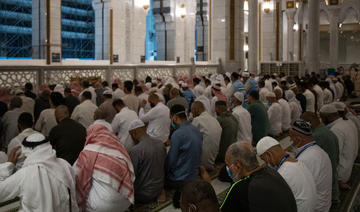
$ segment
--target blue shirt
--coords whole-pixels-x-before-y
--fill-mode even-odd
[[[199,169],[201,161],[202,145],[202,135],[200,131],[194,126],[189,122],[183,122],[177,130],[173,134],[171,137],[171,143],[167,158],[167,180],[172,182],[176,182],[183,183],[188,181],[199,175]]]
[[[248,107],[247,92],[244,85],[240,80],[236,80],[236,81],[232,83],[232,84],[234,88],[234,93],[239,92],[243,93],[244,95],[244,100],[242,105],[246,110]]]
[[[188,89],[189,90],[185,90],[183,93],[184,98],[187,100],[188,104],[189,111],[191,108],[191,106],[195,99],[195,97],[192,91]]]

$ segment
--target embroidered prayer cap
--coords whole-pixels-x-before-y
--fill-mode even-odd
[[[242,102],[244,101],[244,94],[240,92],[236,92],[233,94],[235,98]]]
[[[311,125],[310,123],[303,120],[297,120],[293,123],[292,128],[292,129],[304,135],[311,136],[312,134],[312,130]]]

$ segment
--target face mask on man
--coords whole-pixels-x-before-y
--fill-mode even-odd
[[[272,105],[272,102],[268,101],[267,100],[267,105],[270,106]]]

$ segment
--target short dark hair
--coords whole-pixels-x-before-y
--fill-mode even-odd
[[[112,107],[121,106],[125,106],[125,104],[122,99],[117,99],[115,100],[114,100],[112,104],[114,106]]]
[[[223,101],[219,100],[221,101],[216,101],[215,106],[223,106],[227,107],[227,103],[224,101]]]
[[[110,99],[114,96],[111,94],[104,94],[103,92],[103,96],[109,99]]]
[[[52,92],[50,95],[50,99],[53,105],[56,107],[60,105],[65,104],[64,98],[63,97],[61,93],[57,92]]]
[[[22,112],[18,118],[18,124],[24,128],[32,128],[34,123],[33,122],[33,118],[31,114],[26,112]]]
[[[103,87],[107,87],[109,85],[107,81],[103,81],[102,84]]]
[[[117,83],[113,83],[112,86],[113,89],[116,88],[114,89],[119,88],[118,84]]]
[[[124,84],[124,88],[129,92],[131,92],[133,88],[133,82],[131,81],[125,81]]]
[[[12,98],[10,102],[10,108],[12,109],[16,108],[20,108],[23,104],[23,102],[21,98],[17,96],[16,96]]]
[[[209,204],[214,204],[210,206],[218,209],[219,205],[215,191],[211,184],[202,179],[198,179],[190,182],[185,185],[182,192],[182,199],[184,203],[193,204],[199,207],[199,203],[203,202],[204,200],[204,204],[208,205]]]
[[[145,80],[145,83],[151,83],[152,82],[152,78],[149,76],[147,76]]]
[[[64,92],[67,93],[71,93],[71,89],[68,87],[64,89]]]
[[[211,84],[211,81],[209,79],[205,79],[205,84]]]
[[[194,83],[198,84],[202,81],[198,78],[194,78],[193,81]]]
[[[255,100],[259,100],[259,92],[256,90],[254,90],[250,92],[249,95],[255,99]]]
[[[186,112],[186,110],[184,106],[180,105],[177,104],[177,105],[172,106],[170,110],[171,115],[175,115],[179,117],[180,119],[185,120],[187,119]]]
[[[90,86],[90,85],[89,81],[86,80],[82,82],[82,86],[85,88],[91,87]]]
[[[90,91],[86,91],[84,92],[83,92],[82,96],[86,99],[90,100],[91,98],[92,100],[92,95]]]
[[[239,78],[239,74],[235,72],[234,71],[231,75],[233,78],[238,79]]]
[[[29,82],[25,84],[25,89],[27,90],[31,90],[29,91],[33,90],[33,86],[32,83]]]
[[[143,93],[143,91],[142,87],[138,86],[135,86],[135,93]]]

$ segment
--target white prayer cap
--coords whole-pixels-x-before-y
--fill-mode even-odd
[[[146,126],[145,125],[140,119],[135,119],[137,120],[134,120],[130,123],[129,128],[129,130],[127,131],[129,131],[142,127]]]
[[[240,92],[236,92],[233,94],[235,98],[242,102],[244,101],[244,94]]]
[[[286,90],[285,93],[285,98],[289,101],[293,100],[294,98],[295,100],[295,93],[291,90]]]
[[[229,79],[231,77],[231,73],[230,72],[226,72],[225,74]]]
[[[157,84],[157,80],[153,79],[152,82],[153,84]]]
[[[188,84],[186,83],[182,83],[182,87],[185,88],[189,87],[188,86]]]
[[[257,143],[256,147],[257,153],[260,156],[266,152],[268,150],[274,146],[279,145],[279,142],[273,138],[268,136],[263,138]]]
[[[242,72],[242,77],[249,77],[250,76],[249,72]]]
[[[19,95],[24,94],[24,91],[20,89],[16,89],[15,91],[15,95]]]
[[[61,84],[57,84],[54,89],[54,92],[58,92],[59,93],[63,96],[64,96],[64,88]]]
[[[153,84],[149,82],[144,85],[149,89],[150,89],[152,85]]]
[[[271,97],[276,98],[276,96],[274,92],[268,92],[266,95],[266,97]]]
[[[335,103],[331,103],[334,105],[337,110],[337,111],[341,111],[341,112],[345,111],[346,105],[342,102],[333,102]]]
[[[109,89],[108,89],[104,91],[103,94],[104,95],[111,95],[114,93]]]
[[[335,113],[339,112],[338,111],[334,105],[335,104],[327,104],[325,105],[320,109],[320,113],[330,114]]]

